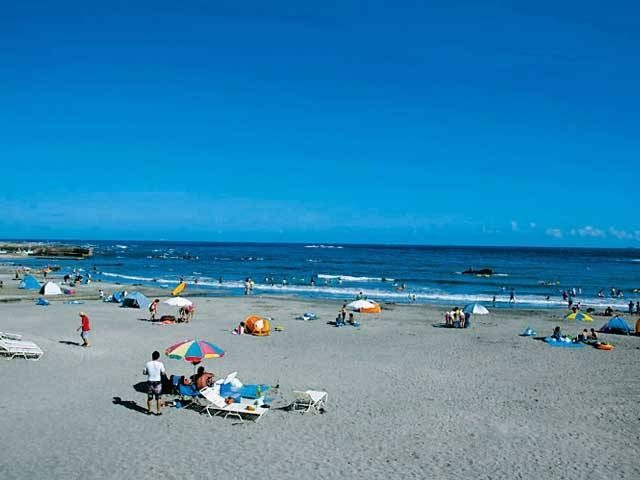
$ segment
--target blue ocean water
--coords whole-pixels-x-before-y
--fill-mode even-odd
[[[636,302],[640,296],[632,290],[640,288],[640,249],[628,249],[406,246],[360,245],[275,244],[117,241],[113,242],[88,242],[94,249],[94,257],[88,260],[61,260],[51,261],[28,259],[21,263],[37,266],[54,263],[60,265],[63,272],[78,268],[92,272],[92,277],[125,284],[145,284],[171,288],[182,278],[189,284],[188,292],[236,295],[243,294],[244,278],[251,277],[255,283],[254,293],[275,294],[341,299],[349,299],[361,292],[368,297],[383,302],[410,303],[415,294],[415,302],[457,305],[477,300],[491,306],[494,295],[497,307],[557,307],[566,304],[561,295],[562,290],[576,289],[577,296],[573,300],[591,306],[601,307],[609,305],[624,309],[631,298]],[[467,275],[461,272],[470,269],[491,268],[495,274],[488,276]],[[624,297],[610,298],[611,287],[622,290]],[[509,302],[509,294],[513,290],[516,302],[513,306]],[[597,296],[602,288],[605,298]]]

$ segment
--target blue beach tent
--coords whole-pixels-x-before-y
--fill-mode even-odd
[[[125,297],[122,303],[122,307],[135,308],[147,308],[151,302],[146,296],[139,292],[131,292]]]
[[[623,317],[619,316],[615,316],[609,320],[606,324],[601,327],[600,332],[605,333],[622,334],[629,335],[632,331],[631,327],[627,323]]]
[[[124,301],[124,296],[122,291],[117,291],[119,292],[114,292],[111,296],[109,301],[116,303],[122,303],[123,299]]]
[[[19,284],[19,288],[23,289],[32,290],[39,290],[41,287],[39,282],[34,276],[30,275],[25,275],[23,279]]]

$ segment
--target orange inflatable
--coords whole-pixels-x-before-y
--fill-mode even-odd
[[[599,343],[594,346],[598,349],[605,350],[611,350],[615,347],[614,346],[610,344],[605,344]]]
[[[254,315],[250,315],[244,320],[245,328],[246,332],[256,336],[268,336],[270,333],[270,324],[268,319],[264,318]]]
[[[373,307],[367,308],[362,308],[360,309],[360,313],[379,313],[381,312],[381,308],[379,304],[375,303]]]

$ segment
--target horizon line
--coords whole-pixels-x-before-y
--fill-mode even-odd
[[[197,244],[197,243],[214,244],[269,245],[315,245],[338,246],[369,247],[406,247],[447,248],[484,248],[495,249],[500,248],[515,249],[519,248],[562,249],[570,248],[575,249],[623,250],[634,250],[640,247],[630,246],[621,247],[613,246],[580,246],[570,245],[560,246],[538,245],[484,245],[462,244],[437,244],[387,243],[321,242],[305,241],[242,241],[178,240],[171,240],[163,239],[153,240],[116,238],[108,239],[97,239],[65,238],[54,239],[34,238],[7,238],[0,240],[0,242],[39,242],[80,243],[103,242],[125,242],[158,243]]]

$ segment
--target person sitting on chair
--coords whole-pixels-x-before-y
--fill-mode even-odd
[[[193,377],[193,383],[198,391],[208,386],[212,386],[213,384],[214,374],[210,372],[206,372],[204,366],[199,366],[197,372]]]

